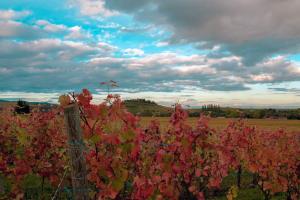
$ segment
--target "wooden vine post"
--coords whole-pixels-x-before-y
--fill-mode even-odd
[[[69,105],[64,108],[64,117],[66,129],[68,137],[68,143],[70,162],[72,181],[73,194],[75,200],[85,200],[89,199],[88,196],[86,173],[86,161],[84,155],[84,143],[82,137],[82,133],[80,123],[80,115],[78,105],[75,103]]]

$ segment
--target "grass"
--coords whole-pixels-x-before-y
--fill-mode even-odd
[[[300,121],[298,120],[275,119],[245,119],[246,124],[253,126],[257,126],[257,128],[269,130],[276,130],[281,128],[286,129],[290,131],[300,131]],[[226,127],[230,121],[234,120],[238,120],[237,119],[217,118],[212,118],[209,123],[210,126],[216,129],[222,129]],[[146,126],[151,120],[155,119],[159,121],[162,127],[167,127],[169,121],[169,117],[143,117],[142,116],[141,121],[142,126]],[[198,118],[188,118],[188,123],[193,126],[197,123]]]
[[[238,191],[238,195],[236,199],[237,200],[264,200],[264,197],[262,192],[257,186],[255,187],[251,187],[252,179],[252,174],[247,172],[243,171],[241,179],[241,187]],[[228,176],[224,178],[221,186],[221,190],[224,191],[228,191],[228,190],[231,186],[236,185],[236,182],[237,176],[235,172],[231,172]],[[271,200],[285,200],[287,196],[283,193],[279,193],[274,195],[271,197]],[[218,196],[212,197],[211,196],[210,200],[227,200],[226,196],[226,192]]]

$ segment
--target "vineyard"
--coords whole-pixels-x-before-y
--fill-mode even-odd
[[[228,124],[226,128],[219,130],[211,128],[208,124],[209,118],[205,116],[200,116],[195,127],[191,126],[188,122],[188,114],[179,104],[175,105],[173,113],[168,124],[165,128],[161,128],[159,121],[152,121],[145,127],[140,125],[140,119],[127,111],[118,95],[108,95],[105,101],[99,104],[92,104],[92,95],[86,88],[81,93],[60,96],[60,108],[53,109],[49,112],[34,111],[27,115],[16,115],[10,107],[2,111],[0,117],[0,199],[151,199],[155,200],[170,199],[226,199],[230,200],[241,199],[241,193],[247,189],[249,190],[248,199],[251,199],[251,187],[258,191],[261,199],[277,199],[298,200],[300,196],[300,131],[275,130],[263,130],[245,124],[242,119]],[[66,115],[77,118],[66,111],[73,107],[80,118],[81,124],[74,129],[68,129],[67,125],[72,123]],[[70,133],[75,131],[82,133],[78,138],[70,138]],[[250,181],[245,185],[245,173]],[[225,184],[229,180],[230,184]]]

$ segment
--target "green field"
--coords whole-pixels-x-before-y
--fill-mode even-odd
[[[282,128],[291,131],[300,131],[300,120],[296,120],[276,119],[245,119],[246,124],[253,126],[255,126],[260,129],[275,130]],[[212,127],[220,130],[226,127],[230,121],[239,120],[237,119],[217,118],[211,118],[209,124]],[[141,117],[141,122],[143,126],[146,126],[150,121],[154,119],[159,121],[163,127],[167,126],[169,121],[169,117]],[[197,123],[198,118],[189,118],[187,122],[193,126]]]

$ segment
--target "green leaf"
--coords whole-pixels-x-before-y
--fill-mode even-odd
[[[123,187],[125,182],[122,177],[119,177],[115,179],[112,181],[112,188],[116,191],[120,191]]]
[[[9,180],[7,179],[8,178],[0,174],[0,197],[5,195],[8,194],[11,190],[11,184]]]
[[[21,145],[25,145],[29,142],[30,138],[27,133],[26,133],[24,129],[18,128],[17,131],[18,131],[17,136],[18,140]]]
[[[124,141],[129,141],[134,139],[135,138],[135,134],[133,130],[130,130],[122,134],[121,135],[121,139],[124,143]]]
[[[24,190],[29,189],[35,188],[39,188],[41,186],[42,182],[42,177],[39,176],[35,174],[29,174],[25,176],[22,181],[21,185]]]
[[[133,144],[131,143],[124,143],[126,144],[122,144],[121,146],[123,153],[127,154],[131,152],[133,148]]]
[[[17,146],[15,150],[17,156],[21,158],[24,156],[24,147],[22,146]]]
[[[94,134],[90,139],[90,141],[94,144],[96,144],[97,143],[101,140],[100,135],[96,134]]]
[[[115,120],[117,121],[110,121],[108,124],[104,125],[103,129],[105,133],[117,133],[121,132],[122,124],[123,122],[119,120]]]

